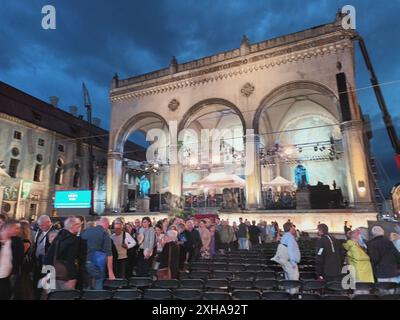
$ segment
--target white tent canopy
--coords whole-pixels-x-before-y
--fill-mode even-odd
[[[278,176],[269,182],[263,182],[263,188],[274,187],[295,187],[295,184],[292,182],[280,176]]]
[[[200,180],[192,183],[192,185],[201,189],[206,189],[227,188],[240,188],[244,187],[246,183],[245,180],[236,175],[232,174],[227,174],[222,172],[220,173],[212,173]]]

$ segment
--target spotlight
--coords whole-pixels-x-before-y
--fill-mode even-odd
[[[318,151],[318,146],[315,146],[314,149],[314,151]]]
[[[301,147],[298,149],[299,153],[303,152],[302,151],[302,148]]]

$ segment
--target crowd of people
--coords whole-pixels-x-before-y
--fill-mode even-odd
[[[287,280],[299,280],[298,264],[301,260],[301,255],[297,241],[303,235],[289,219],[280,230],[276,221],[269,224],[265,221],[250,221],[239,218],[239,223],[222,220],[199,219],[166,218],[156,221],[146,217],[128,223],[122,218],[117,218],[111,222],[104,216],[95,221],[85,221],[84,217],[69,216],[64,220],[62,226],[53,223],[49,216],[41,215],[36,222],[30,223],[25,220],[14,220],[0,214],[0,299],[44,299],[49,290],[60,289],[102,289],[104,279],[128,278],[135,276],[150,276],[155,275],[159,278],[179,278],[179,272],[187,270],[189,263],[223,254],[235,250],[248,250],[263,243],[275,241],[279,243],[276,261],[281,264]],[[375,226],[372,230],[372,239],[367,242],[359,228],[353,231],[348,230],[346,242],[342,243],[330,234],[325,224],[318,224],[319,239],[316,245],[316,276],[327,281],[335,281],[343,278],[342,269],[344,261],[355,268],[356,282],[400,282],[400,257],[398,243],[399,237],[392,236],[393,242],[384,236],[382,227]],[[44,272],[43,267],[47,270],[49,265],[55,270],[54,274]],[[55,276],[55,287],[45,286]]]

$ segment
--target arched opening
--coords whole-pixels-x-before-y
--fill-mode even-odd
[[[149,181],[151,187],[145,197],[149,198],[151,211],[159,211],[160,202],[159,195],[163,186],[163,181],[168,181],[168,168],[166,158],[161,156],[166,154],[168,145],[169,134],[168,133],[168,125],[164,119],[156,113],[148,112],[144,112],[131,117],[118,131],[113,142],[112,151],[109,155],[107,198],[108,206],[116,210],[124,212],[141,211],[138,206],[139,192],[139,182],[141,178]],[[146,152],[151,146],[155,157],[147,159]],[[110,159],[110,155],[118,155],[116,159]],[[157,136],[154,140],[151,135],[152,133]],[[146,140],[149,133],[151,141]],[[157,137],[161,134],[164,137]]]
[[[237,206],[244,205],[243,185],[233,183],[229,185],[224,184],[223,180],[227,177],[237,177],[239,181],[244,181],[244,134],[246,129],[243,115],[237,107],[227,100],[215,98],[201,101],[190,108],[183,117],[179,125],[180,136],[178,141],[182,156],[182,193],[185,197],[185,206],[194,208],[199,211],[206,207],[208,211],[212,208],[221,208],[224,204],[223,189],[228,189],[236,199]]]
[[[313,190],[324,190],[326,195],[320,204],[310,204],[316,207],[320,205],[327,208],[337,208],[343,206],[348,194],[346,179],[346,167],[343,155],[342,136],[340,128],[340,121],[341,117],[336,96],[327,87],[311,82],[294,82],[280,87],[273,91],[265,98],[257,111],[253,122],[255,131],[259,134],[261,149],[260,161],[264,203],[267,209],[296,209],[296,190],[304,189],[311,190],[311,197]],[[301,184],[298,176],[299,170],[303,172],[305,182]],[[275,182],[281,178],[281,185]]]

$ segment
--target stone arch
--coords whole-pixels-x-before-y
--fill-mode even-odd
[[[147,125],[145,121],[151,118],[157,119],[162,122],[162,127],[168,129],[168,123],[163,117],[156,113],[152,112],[143,112],[136,114],[127,120],[118,130],[112,140],[112,145],[110,146],[110,150],[119,152],[123,152],[124,145],[128,138],[130,134],[131,134],[135,131],[140,128],[140,124]]]
[[[261,117],[264,110],[270,106],[280,101],[279,98],[284,96],[292,91],[297,90],[306,90],[313,91],[320,94],[325,96],[331,98],[333,103],[335,107],[333,111],[332,108],[327,108],[325,105],[321,104],[326,110],[340,122],[341,116],[341,112],[339,104],[339,99],[337,94],[331,89],[325,85],[317,82],[311,81],[294,81],[292,82],[288,82],[281,85],[274,89],[263,98],[256,111],[254,115],[253,122],[253,128],[256,134],[259,134],[260,122]]]
[[[239,117],[242,124],[243,130],[244,135],[246,131],[246,125],[245,120],[240,110],[236,105],[229,101],[221,98],[209,98],[196,103],[191,107],[186,112],[183,116],[178,126],[178,132],[179,132],[185,128],[185,127],[188,123],[191,117],[194,115],[204,107],[213,104],[217,104],[222,105],[229,108],[233,110],[238,117]]]

